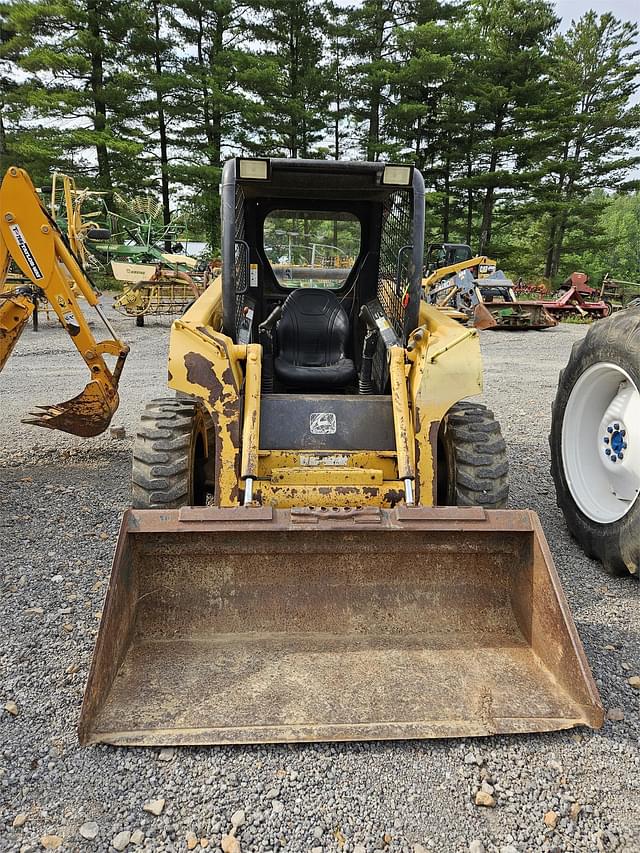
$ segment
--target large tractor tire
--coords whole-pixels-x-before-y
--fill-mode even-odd
[[[207,495],[213,492],[215,438],[211,419],[203,406],[195,400],[180,397],[154,400],[145,406],[134,444],[132,478],[132,507],[141,509],[160,508],[164,509],[207,504]]]
[[[553,406],[550,438],[551,472],[555,485],[558,505],[564,514],[568,529],[588,556],[601,560],[606,571],[613,575],[633,573],[637,578],[640,555],[640,435],[640,309],[623,311],[592,326],[583,340],[574,344],[568,364],[560,374],[558,389]]]
[[[438,452],[438,505],[479,506],[491,509],[504,508],[507,504],[509,488],[507,451],[499,424],[491,410],[480,404],[463,401],[452,406],[444,420],[440,430]]]

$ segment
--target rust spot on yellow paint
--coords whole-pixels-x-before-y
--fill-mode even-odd
[[[396,504],[401,503],[404,499],[404,492],[399,489],[391,489],[383,493],[383,502],[393,508]]]

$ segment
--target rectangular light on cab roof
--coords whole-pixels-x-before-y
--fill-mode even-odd
[[[238,164],[238,176],[240,179],[259,180],[268,180],[268,173],[269,161],[265,159],[239,159]]]
[[[410,186],[412,179],[412,166],[385,165],[383,176],[383,184],[393,185]]]

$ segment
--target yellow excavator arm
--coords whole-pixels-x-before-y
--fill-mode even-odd
[[[477,266],[480,271],[480,277],[482,277],[482,267],[491,267],[495,272],[496,266],[496,261],[486,256],[477,256],[470,259],[436,269],[427,276],[423,278],[422,283],[423,289],[427,291],[440,281],[449,277],[465,269],[469,269]]]
[[[7,172],[0,187],[0,371],[4,365],[34,309],[36,299],[46,297],[89,369],[91,378],[84,390],[71,400],[52,406],[43,407],[23,422],[88,437],[100,434],[107,428],[119,404],[118,383],[129,347],[119,339],[99,304],[98,296],[77,258],[70,249],[55,222],[44,207],[26,171],[12,166]],[[74,286],[99,315],[111,337],[101,342],[96,341],[74,293]],[[7,274],[11,259],[30,283],[9,288]],[[116,358],[114,369],[108,368],[104,355]]]

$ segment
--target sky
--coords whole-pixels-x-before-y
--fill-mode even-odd
[[[559,16],[563,18],[562,25],[563,30],[569,26],[572,18],[576,19],[590,9],[594,10],[599,13],[611,12],[619,19],[638,22],[640,15],[640,0],[556,0],[555,5]]]

